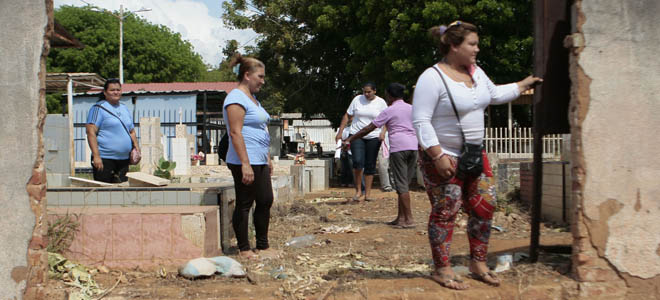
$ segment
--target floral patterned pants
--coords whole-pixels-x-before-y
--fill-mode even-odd
[[[485,151],[483,152],[484,164],[484,170],[480,177],[468,177],[463,180],[454,177],[448,180],[442,180],[437,171],[431,159],[424,151],[420,150],[419,162],[423,175],[424,183],[432,206],[428,226],[428,233],[435,267],[438,268],[450,266],[449,257],[453,231],[457,214],[461,207],[469,216],[467,230],[470,247],[471,260],[486,261],[490,231],[491,222],[493,214],[495,201],[495,188],[492,171],[488,162]],[[455,167],[457,157],[451,157]]]

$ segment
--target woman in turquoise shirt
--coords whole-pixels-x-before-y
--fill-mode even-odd
[[[259,92],[265,81],[265,67],[263,63],[255,58],[243,57],[237,53],[232,59],[230,66],[239,65],[238,79],[239,83],[238,87],[230,92],[225,99],[223,106],[223,114],[225,123],[228,127],[229,137],[229,145],[226,162],[233,175],[236,194],[236,204],[232,221],[241,258],[255,258],[258,254],[269,255],[276,253],[269,249],[268,236],[268,229],[273,196],[271,182],[272,166],[269,154],[270,137],[267,128],[270,119],[269,115],[253,94]],[[256,202],[253,217],[256,239],[256,251],[251,250],[248,238],[248,222],[249,212],[254,202]]]

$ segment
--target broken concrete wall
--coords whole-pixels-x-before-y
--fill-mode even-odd
[[[46,176],[43,160],[42,130],[45,117],[45,61],[49,48],[45,37],[52,28],[52,20],[49,26],[49,14],[52,18],[52,0],[27,0],[25,1],[0,1],[0,41],[0,114],[3,118],[0,130],[0,183],[0,204],[2,208],[0,212],[0,267],[3,271],[0,275],[0,299],[33,299],[44,298],[40,294],[46,278],[45,225],[44,210]]]
[[[581,298],[645,299],[660,299],[660,235],[657,230],[660,226],[660,139],[657,134],[660,123],[660,61],[657,54],[660,47],[660,27],[657,23],[657,17],[660,13],[660,3],[656,0],[624,1],[614,0],[582,0],[575,3],[575,32],[572,41],[571,73],[572,87],[571,116],[573,163],[573,189],[576,208],[574,271],[579,283]]]

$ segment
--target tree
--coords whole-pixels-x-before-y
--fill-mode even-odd
[[[194,52],[191,44],[181,38],[180,34],[173,32],[165,26],[152,24],[134,15],[130,15],[124,19],[123,30],[123,52],[124,76],[125,82],[139,83],[144,82],[198,81],[205,72],[205,66],[200,55]],[[51,49],[47,62],[47,71],[52,72],[94,72],[106,78],[118,76],[119,23],[117,18],[109,14],[95,11],[85,7],[62,6],[54,11],[55,19],[86,46],[82,49]]]
[[[233,0],[224,3],[226,24],[237,29],[251,28],[260,34],[257,56],[267,65],[267,84],[270,94],[264,96],[285,99],[284,108],[288,112],[299,111],[305,114],[324,113],[336,126],[353,96],[359,93],[360,85],[367,80],[376,81],[381,95],[387,83],[396,81],[405,84],[411,90],[420,73],[439,59],[427,29],[435,25],[446,24],[458,19],[476,24],[480,29],[480,49],[479,64],[495,82],[508,82],[520,79],[531,71],[531,0],[459,0],[437,1],[407,0],[351,0],[343,1],[319,0]]]

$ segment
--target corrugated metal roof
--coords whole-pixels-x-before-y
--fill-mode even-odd
[[[122,92],[124,95],[129,94],[165,94],[174,93],[197,92],[211,91],[218,92],[228,92],[237,87],[239,82],[173,82],[171,83],[126,83],[122,85]],[[101,89],[94,89],[84,94],[87,95],[96,95],[101,93]]]

